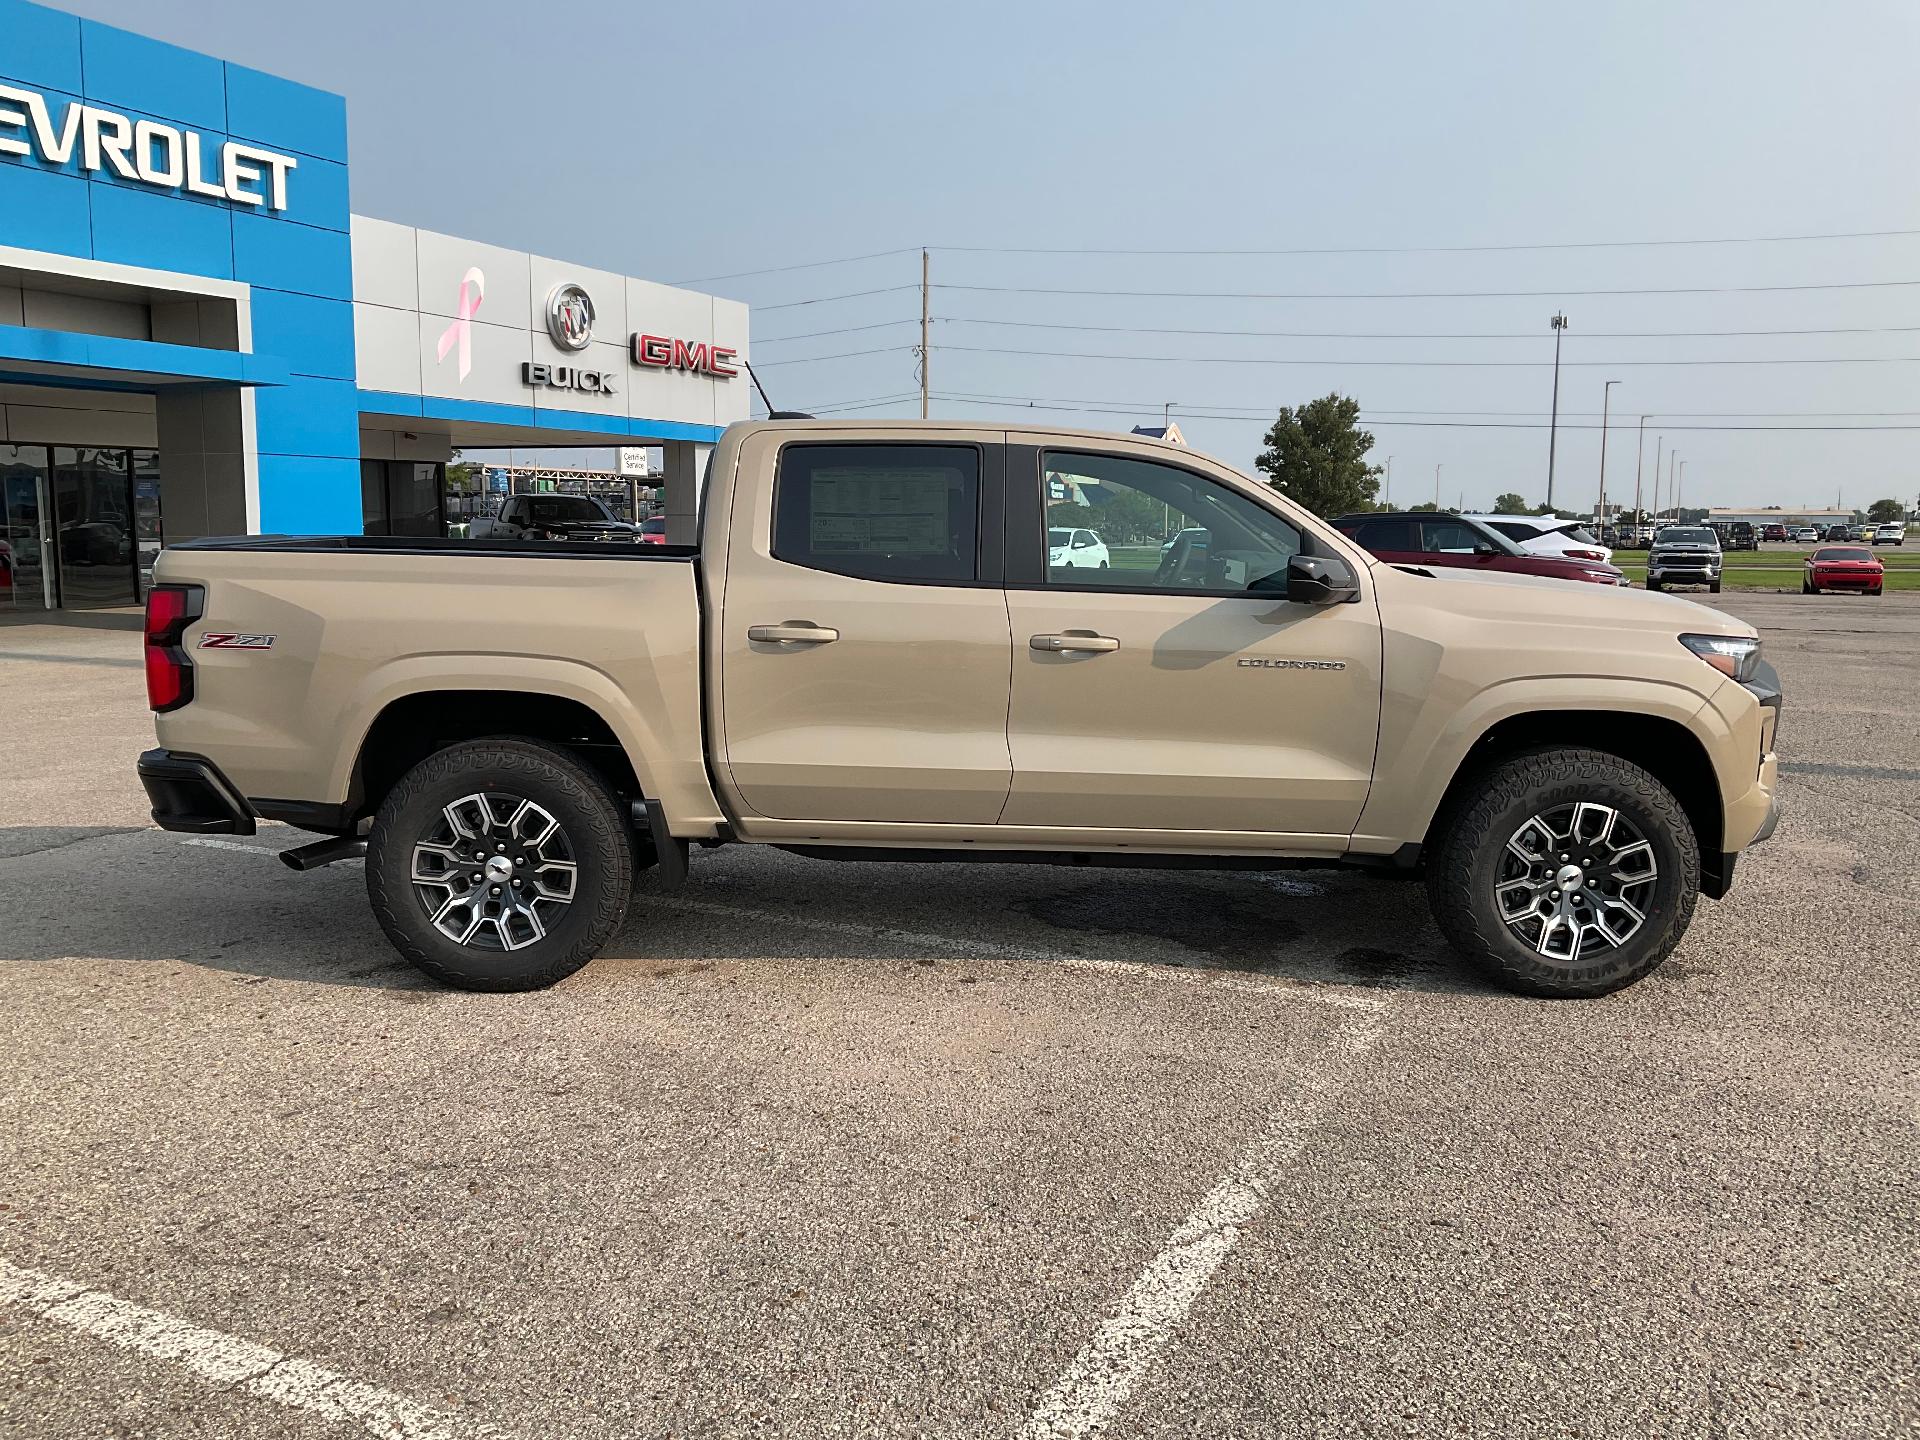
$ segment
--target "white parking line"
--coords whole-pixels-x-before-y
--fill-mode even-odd
[[[1020,1434],[1020,1440],[1078,1440],[1098,1434],[1111,1421],[1261,1207],[1352,1068],[1378,1040],[1378,1028],[1365,1023],[1347,1030],[1336,1040],[1337,1060],[1306,1077],[1270,1119],[1265,1131],[1186,1217],[1157,1256],[1143,1269],[1117,1307],[1041,1399]]]
[[[496,1427],[437,1411],[312,1363],[228,1334],[199,1327],[179,1318],[83,1285],[0,1260],[0,1302],[126,1350],[178,1364],[208,1381],[331,1421],[349,1423],[382,1440],[470,1440],[502,1434]]]
[[[785,926],[864,940],[890,941],[920,949],[985,959],[1018,961],[1118,976],[1143,977],[1255,995],[1279,1001],[1299,1001],[1352,1010],[1379,1011],[1388,1008],[1387,1002],[1342,990],[1239,977],[1172,966],[1108,960],[1074,954],[933,933],[821,919],[772,910],[703,900],[676,894],[649,894],[643,903],[721,917],[747,920],[769,927]]]
[[[178,843],[217,849],[242,852],[269,857],[275,856],[276,852],[260,845],[200,836],[189,836],[181,839]]]

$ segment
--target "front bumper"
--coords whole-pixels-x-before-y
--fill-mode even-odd
[[[257,819],[245,800],[212,762],[202,757],[157,748],[140,754],[135,768],[149,797],[153,821],[165,830],[188,833],[254,835]]]

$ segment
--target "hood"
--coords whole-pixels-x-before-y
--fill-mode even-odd
[[[1755,636],[1755,627],[1718,609],[1676,595],[1509,572],[1383,565],[1375,569],[1401,573],[1407,584],[1392,584],[1394,599],[1427,604],[1469,618],[1482,618],[1491,623],[1511,622],[1522,616],[1528,623],[1562,626],[1571,631],[1641,631],[1671,636],[1681,633]]]

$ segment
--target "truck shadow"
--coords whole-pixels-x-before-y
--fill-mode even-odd
[[[717,963],[791,962],[854,963],[905,957],[938,965],[991,960],[1040,966],[1079,959],[1273,977],[1317,984],[1448,993],[1493,992],[1445,947],[1428,919],[1421,886],[1345,872],[1241,872],[1061,869],[1026,865],[842,864],[744,848],[697,857],[689,885],[672,892],[641,876],[628,919],[592,972],[611,977],[623,961],[683,974]],[[358,861],[300,875],[277,864],[274,853],[297,837],[276,827],[254,841],[191,844],[153,829],[0,827],[0,913],[8,917],[1,956],[26,961],[128,961],[225,971],[241,983],[270,981],[447,994],[394,953],[371,914]]]

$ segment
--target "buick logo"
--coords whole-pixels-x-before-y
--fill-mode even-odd
[[[553,288],[546,299],[546,328],[555,345],[563,349],[577,351],[584,349],[590,342],[595,315],[593,303],[583,288],[576,284],[566,283]]]

